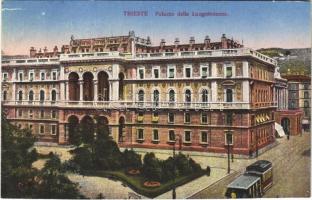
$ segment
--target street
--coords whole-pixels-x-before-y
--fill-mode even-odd
[[[291,136],[289,141],[285,137],[277,140],[280,144],[261,155],[259,155],[258,160],[270,160],[273,164],[273,187],[263,196],[268,198],[275,197],[310,197],[310,134],[306,133],[301,136]],[[244,167],[242,167],[227,177],[190,197],[195,199],[204,198],[225,198],[224,195],[227,185],[235,179],[238,175],[244,171]],[[246,162],[245,166],[257,160],[258,159],[252,159]]]

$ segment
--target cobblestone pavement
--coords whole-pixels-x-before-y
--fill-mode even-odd
[[[305,133],[301,136],[292,136],[289,141],[285,138],[278,139],[279,145],[273,148],[261,155],[256,159],[242,160],[244,159],[233,161],[241,163],[232,166],[238,171],[227,177],[215,184],[190,197],[195,199],[206,198],[224,198],[226,187],[229,183],[235,179],[238,175],[244,171],[245,166],[257,160],[265,159],[271,161],[273,164],[273,187],[266,193],[264,197],[310,197],[310,154],[306,153],[310,151],[310,134]]]

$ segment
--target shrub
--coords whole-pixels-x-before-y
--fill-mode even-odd
[[[160,181],[161,179],[162,170],[161,169],[160,161],[156,158],[154,153],[146,153],[145,157],[144,155],[143,173],[144,177],[151,181]]]
[[[126,149],[123,153],[123,166],[127,169],[139,169],[143,166],[142,165],[141,155],[137,154],[136,152],[132,150],[128,150]]]
[[[92,154],[90,150],[86,147],[81,147],[77,148],[72,151],[74,154],[72,161],[72,162],[76,163],[79,167],[81,171],[86,170],[92,170],[94,167],[93,163]]]
[[[175,174],[173,172],[174,172],[174,159],[171,157],[170,157],[166,160],[162,161],[162,175],[161,180],[162,182],[166,182],[173,179],[176,174],[177,177],[177,169],[175,169]]]

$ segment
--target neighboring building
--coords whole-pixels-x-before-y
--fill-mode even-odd
[[[302,127],[304,131],[310,131],[311,117],[311,80],[310,76],[304,75],[285,75],[282,77],[288,80],[288,86],[289,98],[288,97],[289,104],[289,109],[291,110],[295,110],[299,109],[299,110],[303,111]]]
[[[180,44],[177,38],[172,45],[166,45],[164,40],[157,46],[152,46],[149,38],[145,39],[135,37],[134,32],[130,32],[128,36],[108,37],[92,39],[78,39],[71,38],[70,45],[63,45],[60,53],[56,47],[51,53],[46,50],[38,52],[32,47],[29,59],[7,60],[2,61],[3,84],[2,89],[3,106],[10,120],[24,128],[31,128],[41,141],[47,141],[67,144],[69,133],[80,123],[87,124],[92,134],[95,126],[102,123],[109,125],[112,137],[123,147],[170,149],[178,137],[182,139],[182,150],[207,152],[226,153],[228,144],[234,154],[250,155],[261,149],[266,149],[275,141],[274,128],[274,113],[276,106],[274,99],[274,73],[276,61],[253,50],[246,48],[223,35],[220,42],[211,42],[207,36],[203,43],[196,43],[192,36],[188,44]]]
[[[279,129],[278,129],[281,124],[283,129],[286,135],[297,135],[301,133],[302,131],[302,126],[301,124],[302,120],[302,116],[303,114],[301,110],[297,109],[288,109],[288,87],[287,80],[282,78],[281,77],[279,71],[279,67],[276,67],[275,75],[275,97],[277,104],[277,109],[275,113],[275,117],[274,118],[277,124],[276,123],[276,127],[277,133]],[[278,133],[279,136],[282,136],[284,134]]]

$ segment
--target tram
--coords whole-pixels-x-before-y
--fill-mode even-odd
[[[226,198],[258,198],[263,196],[266,191],[272,187],[273,183],[273,171],[272,164],[270,161],[264,160],[259,160],[254,163],[246,167],[246,171],[227,186],[227,190],[225,194]]]

